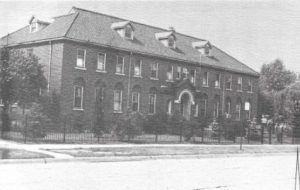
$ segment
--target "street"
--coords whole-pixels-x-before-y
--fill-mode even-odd
[[[166,159],[138,161],[118,162],[76,162],[54,163],[40,164],[42,163],[30,164],[4,164],[0,165],[0,189],[3,190],[54,190],[97,190],[101,189],[106,190],[207,190],[219,189],[226,190],[251,190],[256,189],[269,190],[286,190],[294,188],[295,163],[296,155],[286,154],[287,155],[267,156],[253,156],[193,159]]]

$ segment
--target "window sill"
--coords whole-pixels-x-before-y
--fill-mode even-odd
[[[84,111],[84,109],[82,108],[73,108],[74,111]]]
[[[158,78],[154,78],[150,77],[150,80],[160,80]]]
[[[207,85],[202,85],[202,87],[209,88],[209,86]]]
[[[174,80],[166,80],[166,82],[174,82]]]
[[[222,89],[219,87],[213,87],[216,89]]]
[[[232,89],[225,89],[228,91],[232,91]]]
[[[137,75],[133,75],[133,77],[138,78],[144,78],[141,76]]]
[[[113,113],[122,114],[124,112],[120,111],[113,111]]]
[[[148,115],[155,115],[157,113],[148,113]]]
[[[88,70],[84,67],[75,67],[76,70]]]
[[[252,91],[248,91],[246,92],[252,94],[254,92]]]
[[[237,92],[244,92],[241,90],[237,90]]]
[[[116,75],[125,76],[125,74],[123,73],[115,73]]]
[[[107,71],[105,70],[96,70],[96,72],[101,73],[107,73]]]

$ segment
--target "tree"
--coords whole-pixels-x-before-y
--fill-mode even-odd
[[[0,54],[0,97],[2,101],[3,107],[2,106],[1,118],[2,122],[1,135],[1,137],[4,131],[8,131],[10,126],[9,113],[9,106],[13,99],[13,89],[12,91],[13,83],[13,73],[11,72],[11,68],[9,64],[9,52],[7,48],[2,48]]]
[[[25,56],[23,52],[18,50],[9,50],[5,47],[1,49],[0,66],[0,80],[1,78],[0,87],[0,97],[3,103],[3,107],[1,117],[3,125],[2,131],[9,130],[10,125],[8,112],[9,110],[9,106],[14,103],[18,103],[24,110],[26,106],[30,104],[39,100],[41,90],[45,89],[47,83],[43,73],[42,65],[38,63],[38,59],[35,55]]]
[[[284,94],[284,89],[295,81],[296,75],[291,71],[285,68],[285,66],[281,60],[278,59],[268,64],[264,64],[261,69],[259,82],[259,86],[258,103],[259,107],[258,109],[259,115],[266,114],[272,116],[275,121],[280,119],[285,121],[289,120],[288,115],[286,112],[287,108],[285,107],[286,101]]]
[[[24,114],[24,109],[34,102],[38,102],[41,94],[41,91],[45,89],[47,84],[46,79],[43,73],[43,67],[38,61],[39,59],[35,55],[25,56],[23,52],[18,50],[14,50],[10,52],[10,58],[9,63],[12,68],[13,75],[14,81],[13,91],[14,91],[15,100],[22,109]]]

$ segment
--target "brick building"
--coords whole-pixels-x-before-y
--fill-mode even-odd
[[[99,103],[103,104],[104,114],[108,119],[130,109],[146,114],[150,114],[166,112],[172,114],[177,110],[181,112],[185,118],[205,116],[216,117],[221,116],[239,120],[250,119],[256,116],[257,108],[257,93],[258,73],[221,50],[206,40],[193,37],[176,32],[173,28],[163,29],[123,19],[73,7],[69,14],[55,17],[53,22],[44,22],[33,16],[28,25],[0,39],[0,45],[23,50],[29,54],[34,54],[40,58],[40,63],[44,65],[45,74],[48,81],[48,92],[55,90],[61,94],[61,106],[63,114],[72,114],[84,116],[88,120],[92,120],[95,114],[95,108]]]

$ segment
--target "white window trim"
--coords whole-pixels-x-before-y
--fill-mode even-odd
[[[115,74],[120,75],[125,75],[124,67],[125,61],[125,57],[123,56],[117,56],[117,60],[116,69],[115,67],[116,71]],[[117,66],[119,63],[119,57],[122,57],[122,66],[121,70],[122,72],[121,73],[117,72]]]
[[[253,92],[253,83],[252,80],[248,79],[248,83],[250,83],[250,86],[251,86],[251,90],[249,91],[247,87],[247,91],[248,93],[252,93]],[[248,85],[249,85],[249,84]]]
[[[198,102],[195,106],[195,108],[194,117],[198,117],[199,115],[199,105]]]
[[[133,35],[134,32],[131,26],[127,25],[123,28],[123,32],[124,34],[123,35],[124,39],[133,40],[134,38],[134,33]],[[130,36],[131,37],[127,37],[126,34],[126,29],[129,27],[131,31]]]
[[[75,68],[77,69],[86,70],[86,63],[85,65],[86,59],[86,51],[87,50],[78,48],[77,51],[76,64]],[[79,67],[77,64],[78,56],[78,51],[80,50],[84,51],[84,58],[83,63],[83,67]]]
[[[228,87],[226,85],[228,81],[226,81],[225,88],[227,90],[232,90],[232,75],[228,78],[230,81],[230,88],[226,88]]]
[[[171,80],[168,79],[168,75],[166,81],[167,82],[174,82],[174,68],[172,64],[171,67],[171,77],[172,75]],[[169,73],[168,71],[167,73]]]
[[[240,104],[235,105],[240,107],[238,108],[240,109],[236,110],[236,111],[238,115],[238,118],[235,119],[238,121],[242,120],[241,119],[241,115],[242,105]],[[237,108],[237,107],[236,106],[236,108]]]
[[[182,67],[182,73],[180,74],[184,74],[183,73],[185,74],[185,78],[182,79],[188,79],[189,71],[188,73],[188,68],[186,67]],[[186,70],[186,72],[183,71]],[[182,76],[183,75],[181,75],[181,76]]]
[[[132,95],[131,103],[133,107],[133,94],[136,93],[137,93],[137,98],[139,99],[137,101],[138,105],[137,112],[141,111],[140,110],[140,93],[138,92],[133,92]]]
[[[196,86],[196,83],[197,71],[196,69],[192,69],[194,70],[194,74],[193,79],[194,77],[193,85]]]
[[[120,110],[116,110],[114,109],[115,105],[114,107],[115,101],[113,100],[113,112],[116,113],[122,113],[122,108],[123,100],[122,93],[123,95],[123,90],[119,90],[117,91],[120,91]],[[116,88],[113,92],[115,93],[113,94],[114,96],[113,98],[115,99],[115,95],[117,90],[116,91]]]
[[[208,79],[209,79],[209,72],[208,71],[204,71],[204,73],[206,72],[208,74],[206,75],[206,79],[205,80],[206,81],[206,84],[204,84],[204,80],[203,79],[204,79],[204,76],[202,77],[202,80],[203,80],[202,82],[202,85],[203,87],[209,87],[209,82]],[[204,75],[204,74],[203,75]]]
[[[182,74],[181,76],[182,72],[182,67],[181,66],[177,66],[176,73],[176,78],[177,80],[181,79],[181,78]],[[180,68],[180,70],[178,73],[178,68]],[[177,74],[179,73],[179,78]]]
[[[207,114],[207,101],[208,101],[205,97],[204,102],[204,116],[208,115]]]
[[[215,84],[214,87],[218,89],[222,88],[221,87],[221,74],[220,73],[216,73],[216,76],[218,74],[219,75],[218,79],[215,80]],[[216,84],[217,80],[218,82],[218,87]]]
[[[166,103],[168,103],[167,106],[167,113],[168,115],[172,115],[172,112],[173,102],[174,101],[170,100]]]
[[[83,107],[83,101],[84,87],[80,85],[74,85],[73,92],[73,110],[80,110],[78,111],[83,110],[84,110]],[[81,105],[80,106],[82,107],[78,108],[80,107],[75,107],[75,91],[76,87],[81,87]]]
[[[239,78],[241,79],[241,83],[240,86],[242,86],[238,89],[237,90],[237,91],[242,92],[243,90],[243,78],[241,77],[238,77],[237,83],[239,87]]]
[[[134,75],[132,76],[142,78],[142,60],[141,59],[137,60],[139,61],[139,75],[135,75],[135,68],[136,64],[136,61],[134,65],[134,72],[133,73]]]
[[[154,100],[153,113],[151,113],[149,112],[148,114],[152,115],[156,113],[156,94],[149,94],[149,107],[151,104],[150,99],[151,95],[154,95]],[[150,111],[150,110],[149,109],[149,111]]]
[[[106,72],[106,53],[100,52],[98,52],[97,57],[97,66],[96,71],[99,72]],[[99,54],[100,54],[104,55],[103,66],[104,69],[102,70],[100,70],[98,66],[99,66]]]
[[[158,63],[153,63],[149,66],[151,66],[151,70],[150,79],[153,80],[158,80]],[[151,75],[153,70],[152,69],[152,64],[155,64],[156,72],[156,77],[152,77]]]

